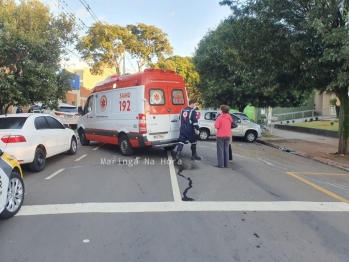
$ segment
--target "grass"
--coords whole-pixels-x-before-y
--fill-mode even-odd
[[[303,127],[310,128],[321,129],[325,130],[338,131],[339,127],[339,123],[335,121],[333,127],[331,124],[332,121],[311,121],[313,122],[307,121],[309,122],[303,122],[291,124],[290,125]]]

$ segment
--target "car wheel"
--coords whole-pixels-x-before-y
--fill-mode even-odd
[[[72,137],[71,141],[70,148],[67,152],[68,155],[75,155],[77,151],[77,142],[75,137]]]
[[[204,128],[202,129],[200,129],[199,134],[199,136],[198,134],[200,140],[207,140],[209,137],[209,130]]]
[[[127,136],[128,135],[122,135],[119,140],[119,147],[122,155],[127,156],[129,156],[133,154],[134,152],[134,150],[131,145]]]
[[[86,146],[88,146],[90,142],[90,140],[87,140],[85,134],[84,130],[82,128],[79,132],[79,136],[81,145]]]
[[[15,215],[20,209],[23,203],[25,190],[23,180],[19,173],[13,171],[10,176],[7,194],[7,200],[6,205],[4,209],[1,213],[0,218],[5,219],[9,218]]]
[[[174,145],[165,147],[163,148],[167,151],[173,151],[177,146],[178,145]]]
[[[245,140],[248,142],[254,142],[256,138],[256,132],[251,130],[250,130],[246,132],[245,136]]]
[[[35,172],[39,172],[43,170],[45,166],[46,162],[46,155],[43,149],[39,148],[37,148],[35,152],[35,154],[34,159],[32,163],[30,163],[30,167],[31,171]]]

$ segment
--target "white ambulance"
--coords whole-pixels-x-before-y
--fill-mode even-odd
[[[106,143],[119,145],[122,155],[133,155],[134,148],[147,147],[162,147],[168,150],[173,150],[176,146],[178,142],[180,123],[179,115],[182,108],[186,107],[188,103],[186,90],[183,78],[173,71],[158,69],[145,69],[144,72],[131,75],[120,76],[114,75],[109,77],[104,81],[97,84],[88,98],[84,108],[79,107],[79,111],[81,115],[78,120],[78,132],[80,139],[81,145],[88,145],[90,141],[97,141]]]

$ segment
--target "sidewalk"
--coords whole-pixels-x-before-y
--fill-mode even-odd
[[[280,149],[280,150],[288,153],[295,154],[340,168],[344,170],[349,171],[349,156],[339,155],[337,153],[338,149],[339,139],[309,134],[282,130],[269,127],[269,134],[264,132],[262,138],[257,139],[256,142],[257,142]]]

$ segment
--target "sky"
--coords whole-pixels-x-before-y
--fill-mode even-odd
[[[173,54],[181,56],[193,56],[195,49],[200,41],[210,29],[215,29],[222,20],[230,15],[230,11],[229,7],[219,5],[219,0],[122,0],[40,0],[50,5],[52,10],[56,11],[59,10],[75,14],[87,27],[91,26],[95,21],[94,19],[84,6],[89,6],[96,18],[101,21],[111,24],[116,24],[122,26],[129,24],[144,23],[148,25],[153,25],[161,29],[164,33],[168,34],[168,38],[174,50]],[[79,67],[85,65],[80,62],[76,56],[71,56],[72,61],[66,62],[65,67]],[[125,61],[127,67],[135,68],[136,63],[129,60]]]

